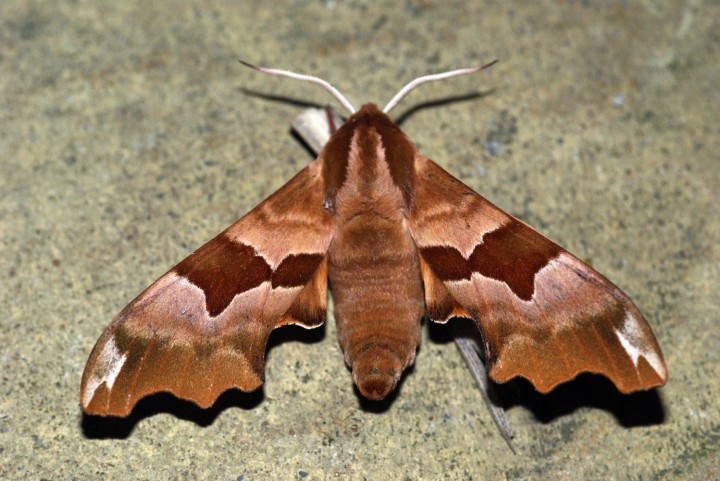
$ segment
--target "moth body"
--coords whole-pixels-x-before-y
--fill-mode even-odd
[[[328,254],[328,277],[333,297],[339,339],[347,364],[351,367],[354,382],[365,397],[376,400],[383,399],[395,387],[403,370],[413,362],[424,312],[424,300],[417,249],[408,229],[406,219],[411,206],[414,169],[414,147],[389,118],[372,104],[368,104],[352,117],[328,142],[325,152],[320,156],[327,179],[339,179],[325,187],[325,204],[335,219],[335,230]]]

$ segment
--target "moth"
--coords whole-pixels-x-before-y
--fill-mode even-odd
[[[623,394],[664,385],[668,374],[663,356],[651,329],[633,302],[602,275],[521,221],[504,212],[423,155],[387,115],[402,97],[422,83],[483,70],[491,64],[421,77],[404,86],[383,110],[369,103],[356,110],[332,85],[318,78],[245,64],[257,70],[323,85],[352,115],[334,132],[316,159],[267,199],[158,279],[117,315],[98,340],[89,357],[79,389],[82,409],[92,415],[127,416],[142,397],[164,391],[207,409],[228,388],[253,391],[262,385],[266,344],[272,329],[291,323],[313,329],[325,321],[328,288],[332,291],[339,342],[359,393],[372,400],[383,400],[396,386],[404,370],[414,362],[423,317],[442,324],[455,316],[472,319],[480,332],[489,376],[500,383],[521,375],[544,393],[584,372],[605,375]]]

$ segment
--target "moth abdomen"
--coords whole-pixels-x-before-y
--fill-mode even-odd
[[[419,273],[419,256],[410,236],[401,224],[386,225],[386,230],[376,230],[372,236],[379,240],[391,238],[393,242],[377,242],[364,248],[346,249],[337,252],[331,247],[328,259],[328,272],[333,296],[339,341],[344,353],[346,362],[352,370],[353,380],[364,397],[375,400],[383,399],[396,385],[404,369],[412,364],[419,339],[421,320],[424,313],[424,306],[422,282]],[[365,229],[356,230],[340,229],[339,235],[354,238],[371,236]]]

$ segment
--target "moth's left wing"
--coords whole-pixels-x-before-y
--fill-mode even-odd
[[[274,328],[292,323],[311,328],[323,323],[326,311],[327,267],[326,253],[332,237],[334,220],[323,207],[323,184],[320,161],[314,161],[272,195],[222,233],[201,247],[150,286],[122,311],[107,328],[96,344],[88,360],[81,383],[81,404],[88,414],[126,416],[143,396],[162,391],[193,402],[204,408],[209,407],[222,392],[233,387],[246,391],[254,390],[262,384],[265,349],[269,335]]]
[[[435,322],[444,322],[455,316],[473,318],[484,338],[489,374],[496,382],[503,382],[517,376],[526,377],[540,392],[545,392],[585,371],[605,375],[624,393],[650,388],[664,384],[667,378],[666,366],[659,346],[648,324],[631,300],[613,284],[580,260],[522,222],[502,211],[427,158],[416,157],[416,179],[413,207],[408,219],[408,224],[419,251],[428,314]]]

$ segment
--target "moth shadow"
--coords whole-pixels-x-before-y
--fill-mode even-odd
[[[139,401],[130,414],[126,418],[95,416],[82,413],[81,428],[86,438],[93,439],[125,439],[129,437],[138,423],[145,419],[162,413],[169,414],[177,418],[192,422],[201,427],[206,427],[212,424],[218,416],[228,409],[237,408],[248,410],[252,409],[259,405],[265,398],[264,390],[261,388],[251,392],[244,392],[237,389],[230,389],[221,394],[211,407],[204,409],[189,401],[180,399],[168,393],[159,393],[148,396]],[[298,326],[286,326],[272,332],[266,350],[266,358],[274,347],[287,342],[298,342],[312,343],[319,342],[325,335],[325,328],[305,329]]]
[[[524,379],[517,378],[506,383],[495,386],[506,410],[516,406],[521,406],[531,411],[540,422],[548,424],[561,417],[568,415],[581,408],[601,409],[613,415],[622,426],[628,428],[662,424],[666,418],[666,410],[657,389],[628,394],[624,394],[618,391],[611,381],[600,375],[584,373],[573,380],[557,387],[549,393],[543,394],[536,391],[530,382]]]
[[[211,407],[204,409],[189,401],[180,399],[168,393],[159,393],[148,396],[139,401],[130,414],[126,418],[95,416],[82,413],[81,428],[85,437],[89,439],[126,439],[131,435],[136,425],[145,419],[161,413],[169,414],[177,418],[195,423],[199,426],[204,427],[211,425],[220,414],[230,408],[252,409],[263,401],[265,397],[264,390],[261,388],[255,391],[247,393],[236,389],[231,389],[221,394]]]
[[[307,344],[313,344],[321,342],[324,338],[326,333],[326,323],[317,327],[308,329],[297,325],[286,325],[272,331],[266,347],[266,360],[273,348],[282,344],[289,342],[299,342]]]
[[[309,158],[313,159],[317,158],[318,154],[310,144],[306,140],[302,135],[293,128],[290,128],[290,134],[302,147],[307,153]]]
[[[272,102],[281,103],[304,108],[323,108],[327,105],[324,105],[295,98],[285,96],[270,94],[250,89],[243,88],[241,90],[243,94]],[[308,154],[309,158],[316,158],[318,154],[308,143],[298,131],[291,127],[289,130],[290,135],[299,143]]]
[[[306,108],[322,108],[324,105],[292,97],[273,94],[245,88],[241,88],[240,91],[245,95],[258,98],[269,101],[275,102]]]
[[[573,380],[563,384],[546,394],[539,393],[525,378],[516,378],[502,384],[490,381],[499,404],[506,410],[519,406],[526,408],[542,423],[548,424],[581,408],[601,409],[612,414],[621,425],[627,428],[662,424],[666,418],[666,410],[659,392],[655,389],[628,394],[620,393],[611,381],[600,375],[584,373]],[[429,322],[430,339],[438,344],[453,342],[454,338],[451,330],[442,325]],[[449,322],[459,322],[461,328],[455,331],[467,336],[469,331],[468,326],[472,327],[480,346],[483,345],[471,320],[455,318]]]
[[[395,124],[399,127],[411,117],[420,111],[443,107],[447,105],[477,100],[491,95],[495,92],[495,88],[482,91],[474,91],[459,95],[453,95],[427,101],[415,104],[402,112],[395,120]]]

